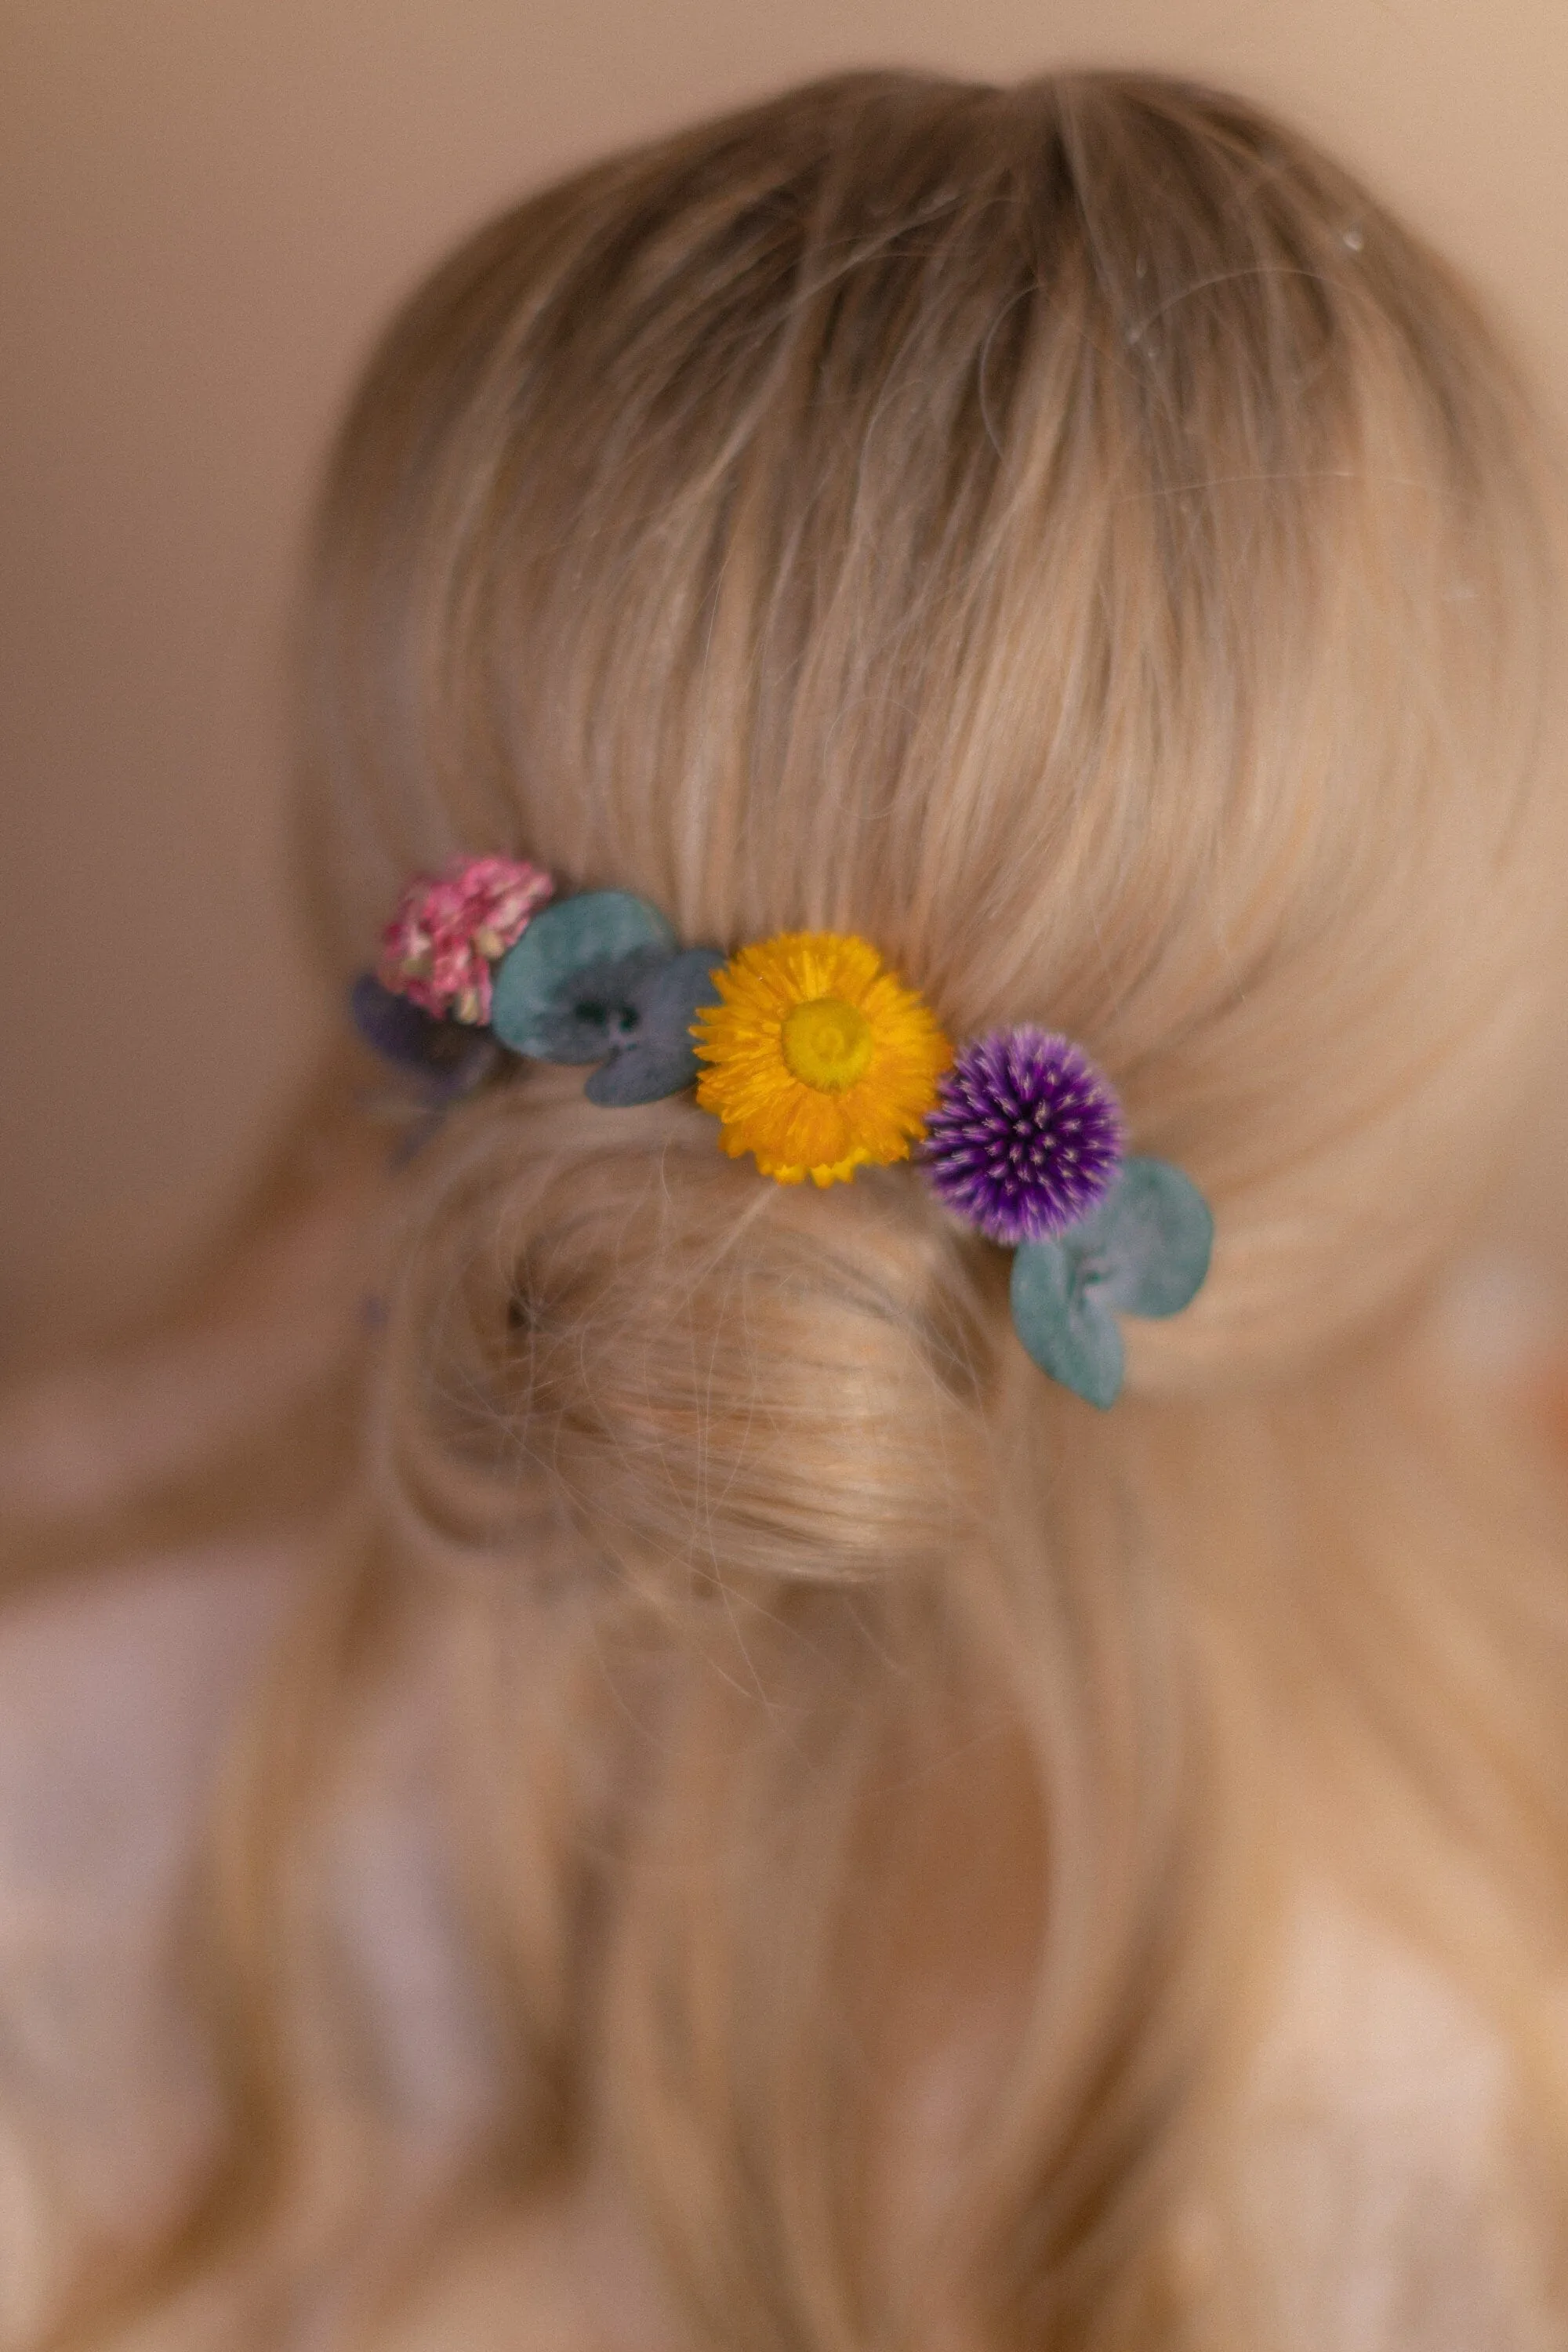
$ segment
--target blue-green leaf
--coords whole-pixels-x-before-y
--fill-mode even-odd
[[[602,1041],[583,1051],[562,1054],[561,991],[574,974],[648,949],[668,956],[676,948],[675,933],[658,910],[627,892],[590,892],[557,902],[534,917],[521,936],[496,965],[492,986],[491,1031],[513,1053],[548,1060],[601,1058],[606,1048]]]
[[[640,947],[623,956],[595,961],[568,973],[533,1024],[533,1058],[557,1064],[574,1065],[603,1061],[623,1044],[639,1035],[643,1024],[641,1005],[654,977],[673,960],[663,947]]]
[[[1212,1247],[1214,1218],[1200,1192],[1179,1170],[1155,1159],[1126,1160],[1115,1188],[1092,1213],[1052,1240],[1023,1244],[1015,1255],[1011,1281],[1012,1318],[1024,1348],[1041,1370],[1101,1409],[1113,1404],[1122,1384],[1123,1349],[1113,1309],[1154,1318],[1173,1315],[1188,1304],[1206,1276]]]
[[[1096,1280],[1082,1280],[1067,1244],[1070,1235],[1020,1245],[1014,1257],[1009,1291],[1014,1324],[1024,1348],[1039,1368],[1092,1404],[1105,1410],[1115,1402],[1122,1382],[1123,1353],[1121,1334]]]
[[[613,972],[605,991],[616,1033],[608,1055],[585,1083],[585,1097],[603,1107],[626,1107],[655,1101],[685,1090],[695,1083],[700,1071],[692,1026],[698,1008],[720,1001],[711,975],[726,962],[721,950],[699,948],[645,965],[641,950],[619,968],[624,977],[617,992]]]
[[[1115,1189],[1095,1211],[1059,1237],[1080,1268],[1080,1278],[1097,1281],[1108,1307],[1147,1318],[1166,1318],[1187,1307],[1207,1276],[1215,1223],[1205,1197],[1180,1170],[1154,1158],[1128,1159]]]

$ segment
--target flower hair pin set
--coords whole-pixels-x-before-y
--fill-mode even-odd
[[[615,889],[556,898],[552,877],[527,860],[466,856],[408,885],[384,929],[378,968],[355,981],[350,1010],[367,1044],[419,1079],[433,1104],[466,1095],[500,1066],[503,1052],[544,1063],[592,1066],[584,1093],[606,1109],[647,1103],[694,1089],[697,1106],[717,1118],[721,1147],[779,1182],[832,1185],[863,1167],[913,1160],[949,1212],[1013,1255],[1010,1303],[1019,1341],[1041,1370],[1096,1406],[1110,1407],[1121,1390],[1124,1351],[1116,1316],[1170,1317],[1190,1303],[1208,1272],[1213,1215],[1191,1180],[1166,1161],[1127,1155],[1121,1108],[1107,1078],[1071,1040],[1031,1024],[995,1029],[954,1049],[926,1004],[862,938],[823,932],[789,932],[737,949],[682,948],[664,915],[641,898]]]

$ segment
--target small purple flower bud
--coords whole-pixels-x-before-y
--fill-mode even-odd
[[[921,1154],[940,1199],[992,1240],[1009,1247],[1050,1237],[1084,1218],[1111,1191],[1121,1164],[1124,1142],[1120,1106],[1112,1087],[1079,1047],[1066,1038],[1030,1025],[993,1032],[963,1047],[939,1086],[939,1105],[929,1119]]]

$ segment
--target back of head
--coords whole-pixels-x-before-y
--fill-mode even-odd
[[[1130,1398],[1105,1423],[1040,1380],[1011,1336],[1003,1263],[896,1169],[804,1198],[724,1160],[690,1105],[595,1112],[569,1081],[531,1070],[464,1107],[409,1171],[410,1221],[379,1391],[378,1500],[421,1559],[499,1558],[549,1641],[562,1590],[653,1643],[664,1714],[591,1933],[580,1900],[586,1828],[562,1833],[531,1999],[569,2099],[609,2104],[697,2322],[749,2348],[904,2342],[910,2314],[847,2239],[860,2089],[846,2048],[873,1908],[867,1841],[910,1754],[984,1719],[1017,1750],[1029,1925],[1017,2071],[963,2175],[986,2262],[986,2344],[1155,2340],[1137,2241],[1158,2148],[1196,2098],[1206,1852],[1225,1801],[1194,1802],[1200,1611],[1266,1573],[1224,1484],[1227,1461],[1269,1459],[1268,1512],[1288,1530],[1334,1399],[1363,1397],[1510,1142],[1560,970],[1554,882],[1563,828],[1547,694],[1556,625],[1545,480],[1511,372],[1451,275],[1338,167],[1240,102],[1156,79],[1070,75],[1005,90],[869,74],[820,84],[585,172],[480,233],[407,306],[373,364],[333,460],[306,615],[308,753],[326,932],[345,967],[362,955],[403,879],[458,851],[526,853],[580,887],[638,891],[698,942],[813,927],[858,931],[928,997],[951,1034],[1031,1020],[1081,1039],[1121,1092],[1133,1146],[1189,1169],[1215,1210],[1214,1273],[1186,1316],[1130,1335]],[[554,1720],[561,1754],[602,1753],[625,1734],[588,1704]],[[1334,1465],[1359,1546],[1378,1552],[1376,1479]],[[679,1901],[643,1856],[684,1855]]]
[[[1083,1039],[1124,1089],[1134,1139],[1192,1168],[1216,1205],[1220,1252],[1203,1302],[1162,1338],[1153,1380],[1188,1383],[1307,1359],[1404,1288],[1478,1184],[1518,1086],[1511,1048],[1541,969],[1542,867],[1558,803],[1538,764],[1549,599],[1528,440],[1509,373],[1450,277],[1352,182],[1296,139],[1233,102],[1163,84],[1079,78],[1000,91],[872,76],[806,90],[591,173],[505,219],[458,255],[394,329],[347,430],[328,508],[309,638],[340,948],[358,957],[404,876],[444,851],[522,844],[574,881],[643,890],[696,940],[810,925],[858,927],[930,995],[952,1032],[1037,1018]]]

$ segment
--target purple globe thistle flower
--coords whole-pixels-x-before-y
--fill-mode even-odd
[[[921,1155],[940,1199],[989,1238],[1008,1247],[1044,1239],[1079,1222],[1101,1202],[1115,1183],[1123,1156],[1123,1132],[1120,1106],[1111,1087],[1079,1047],[1064,1037],[1031,1025],[994,1032],[964,1046],[940,1084],[938,1107],[929,1118]]]

